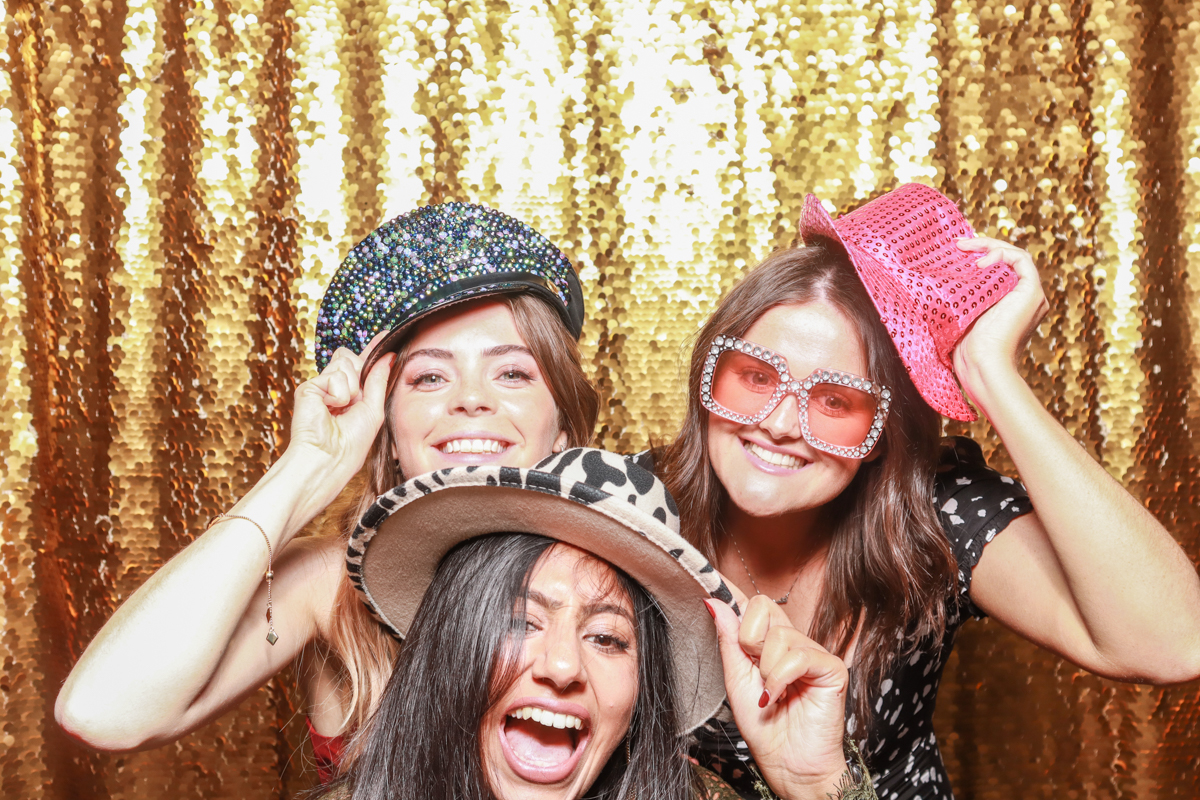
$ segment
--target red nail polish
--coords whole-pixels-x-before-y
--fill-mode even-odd
[[[711,617],[715,619],[716,614],[709,600],[705,599],[703,602]]]
[[[765,708],[770,700],[769,692],[764,690],[762,695],[759,700],[758,704],[760,708]]]

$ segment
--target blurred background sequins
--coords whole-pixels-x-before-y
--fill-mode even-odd
[[[384,221],[423,205],[459,201],[493,206],[542,232],[578,267],[585,297],[584,358],[604,396],[597,444],[628,451],[673,432],[681,416],[687,341],[721,295],[770,249],[793,242],[805,193],[814,192],[837,214],[904,181],[928,182],[953,198],[977,230],[1027,247],[1038,260],[1052,309],[1034,338],[1023,370],[1037,393],[1085,447],[1159,516],[1195,559],[1200,545],[1198,358],[1200,351],[1200,7],[1188,2],[660,2],[493,3],[282,0],[45,2],[6,0],[0,10],[0,399],[0,553],[4,630],[0,645],[0,793],[10,798],[289,797],[314,780],[296,695],[286,673],[231,713],[173,746],[135,754],[97,755],[72,744],[52,722],[52,700],[70,666],[114,607],[251,484],[283,446],[294,384],[312,373],[317,310],[324,287],[348,251]],[[1094,679],[992,624],[968,624],[947,667],[938,710],[938,735],[959,798],[1155,798],[1200,796],[1200,687],[1146,688]],[[976,436],[1000,469],[1012,468],[985,422],[947,426]]]

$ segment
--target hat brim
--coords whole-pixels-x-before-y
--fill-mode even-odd
[[[979,417],[966,401],[952,369],[939,357],[934,339],[927,329],[916,329],[912,337],[904,336],[897,320],[905,317],[920,318],[919,310],[889,308],[886,300],[876,288],[876,280],[892,280],[889,271],[873,257],[845,239],[838,230],[831,216],[815,195],[809,194],[806,198],[799,225],[801,237],[806,245],[813,245],[824,239],[837,244],[847,255],[880,316],[910,376],[922,375],[919,381],[914,378],[914,384],[927,403],[942,415],[961,421],[974,421]]]
[[[726,695],[714,624],[702,601],[729,592],[714,569],[670,528],[619,498],[589,496],[586,502],[535,488],[543,476],[554,481],[558,477],[533,470],[482,468],[475,471],[448,470],[425,477],[441,479],[422,484],[429,494],[409,493],[371,533],[356,531],[349,550],[348,570],[379,620],[403,638],[443,556],[457,544],[478,536],[501,532],[522,532],[543,535],[587,551],[624,571],[648,591],[663,612],[670,630],[681,733],[692,731],[716,713]],[[521,474],[521,485],[496,485],[499,469]]]

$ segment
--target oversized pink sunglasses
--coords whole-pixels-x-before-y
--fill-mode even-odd
[[[716,336],[706,360],[701,385],[701,401],[706,409],[725,418],[744,424],[756,424],[767,418],[787,394],[795,395],[798,402],[800,426],[804,440],[817,449],[836,455],[861,459],[867,456],[880,438],[890,405],[891,391],[884,385],[852,374],[830,369],[816,369],[806,378],[798,379],[790,374],[786,359],[768,349],[732,336]]]

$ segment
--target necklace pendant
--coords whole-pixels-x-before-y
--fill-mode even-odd
[[[782,597],[773,601],[779,605],[784,605],[787,603],[790,596],[790,591]]]

